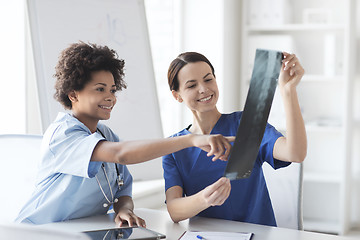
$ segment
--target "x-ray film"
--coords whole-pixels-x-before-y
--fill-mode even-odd
[[[231,180],[246,178],[250,177],[254,165],[265,130],[274,95],[282,63],[283,56],[281,52],[271,50],[257,49],[255,59],[249,90],[235,140],[231,152],[224,175]]]

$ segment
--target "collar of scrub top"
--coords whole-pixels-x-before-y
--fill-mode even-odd
[[[124,179],[124,167],[122,170],[122,174],[120,174],[120,172],[116,163],[114,163],[115,165],[116,170],[117,174],[117,180],[118,188],[120,189],[122,185],[123,187],[124,182],[123,177]],[[97,130],[105,139],[106,141],[106,139],[105,135],[101,132],[99,128],[97,128]],[[105,173],[105,167],[103,162],[102,167],[103,165],[103,170]]]

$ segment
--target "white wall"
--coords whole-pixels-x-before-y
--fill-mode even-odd
[[[240,98],[240,84],[241,70],[240,66],[241,58],[241,23],[242,19],[241,12],[241,1],[237,0],[225,0],[224,3],[224,13],[223,36],[224,37],[223,44],[223,91],[222,96],[223,102],[223,106],[222,108],[224,112],[231,112],[243,109]]]
[[[25,107],[26,113],[26,134],[42,134],[42,127],[40,110],[40,106],[38,92],[36,82],[35,68],[34,64],[33,53],[31,45],[31,41],[29,23],[26,18],[25,25],[25,42],[26,40],[25,49],[25,57],[26,61],[25,65],[26,83],[26,103]]]
[[[351,187],[352,198],[351,213],[352,220],[359,229],[360,225],[360,208],[359,204],[360,200],[360,147],[359,149],[360,143],[360,70],[359,66],[360,60],[360,15],[356,14],[356,63],[355,67],[356,71],[356,76],[354,86],[354,101],[353,105],[354,109],[355,128],[357,128],[357,133],[353,140],[353,150],[352,157],[353,155],[352,169],[352,173],[354,177],[353,185]],[[356,1],[356,13],[359,13],[360,13],[360,1]]]

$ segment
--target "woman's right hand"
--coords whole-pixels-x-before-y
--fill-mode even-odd
[[[205,135],[199,135],[193,134],[193,142],[194,146],[198,147],[207,152],[208,152],[207,156],[211,156],[214,155],[214,156],[211,161],[215,161],[218,159],[225,161],[226,161],[230,153],[231,146],[230,142],[232,142],[236,139],[233,136],[229,137],[225,137],[219,134]]]
[[[203,190],[199,192],[200,194],[201,199],[202,199],[205,206],[205,208],[207,208],[211,206],[219,206],[223,204],[230,194],[231,188],[230,180],[224,177],[223,177],[219,179],[219,180],[203,189]]]

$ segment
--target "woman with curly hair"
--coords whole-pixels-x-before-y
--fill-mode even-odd
[[[81,42],[72,44],[61,53],[56,69],[55,98],[71,113],[59,113],[56,119],[48,128],[43,136],[42,149],[42,154],[35,191],[20,213],[16,220],[18,222],[41,224],[91,216],[107,213],[112,206],[116,214],[115,221],[119,226],[126,222],[131,226],[136,225],[145,227],[145,221],[133,213],[132,188],[132,177],[125,165],[144,162],[185,148],[195,146],[207,151],[209,156],[214,155],[213,160],[219,159],[225,160],[229,153],[231,138],[225,138],[220,135],[191,135],[175,138],[135,141],[119,141],[119,137],[108,127],[98,122],[110,118],[111,111],[116,103],[116,92],[127,87],[124,79],[124,61],[117,58],[116,52],[105,46],[101,46]]]

